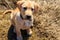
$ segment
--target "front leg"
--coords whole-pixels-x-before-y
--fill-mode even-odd
[[[17,39],[18,40],[23,40],[20,29],[19,28],[19,27],[14,28],[16,29]]]
[[[32,30],[31,29],[27,29],[27,33],[30,37],[32,34]]]

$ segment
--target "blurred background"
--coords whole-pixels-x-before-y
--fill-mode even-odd
[[[31,37],[30,36],[28,40],[60,40],[60,0],[32,0],[30,1],[34,1],[38,3],[39,4],[41,9],[40,8],[39,12],[34,15],[34,27],[32,29],[33,33]],[[10,14],[6,14],[3,19],[2,15],[5,10],[11,9],[15,9],[16,7],[16,2],[19,0],[0,0],[0,40],[8,40],[8,31],[10,27],[11,23],[10,22]],[[11,34],[12,34],[12,33],[11,32]]]

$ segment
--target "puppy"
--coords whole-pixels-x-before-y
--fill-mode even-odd
[[[34,21],[33,17],[33,13],[34,15],[36,11],[37,12],[39,9],[40,8],[38,4],[33,1],[28,1],[30,0],[26,1],[19,1],[18,0],[16,9],[12,10],[8,10],[3,13],[3,15],[8,14],[6,13],[11,12],[11,24],[15,26],[14,29],[15,27],[15,31],[17,35],[17,40],[23,40],[20,30],[20,29],[24,30],[28,30],[27,31],[30,36],[32,33],[31,29],[30,28],[32,25],[33,27],[33,21]]]

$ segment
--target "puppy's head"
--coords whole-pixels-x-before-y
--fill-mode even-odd
[[[18,7],[21,13],[20,13],[25,20],[29,20],[29,21],[33,22],[33,13],[34,15],[37,10],[38,12],[39,6],[39,5],[33,1],[18,1],[17,4]]]

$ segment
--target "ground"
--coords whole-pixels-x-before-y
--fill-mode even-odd
[[[33,0],[40,4],[40,9],[38,13],[34,14],[34,25],[32,29],[33,33],[31,37],[27,38],[25,37],[24,40],[60,40],[60,0]],[[8,39],[10,37],[10,35],[15,35],[16,36],[15,33],[13,33],[13,31],[10,30],[13,30],[13,28],[12,29],[10,29],[11,28],[11,22],[10,22],[10,14],[5,15],[3,19],[2,15],[5,10],[14,8],[15,6],[13,4],[10,3],[8,4],[8,2],[14,2],[11,0],[8,1],[7,3],[9,7],[7,8],[8,7],[3,5],[3,3],[2,4],[0,4],[0,40],[10,40],[10,39]],[[0,0],[0,2],[2,2],[2,0]],[[15,2],[16,0],[14,1]],[[9,5],[10,5],[10,6]],[[13,6],[12,6],[13,5]],[[14,6],[14,7],[13,6]],[[10,32],[9,32],[10,31]],[[14,40],[14,39],[13,40]]]

